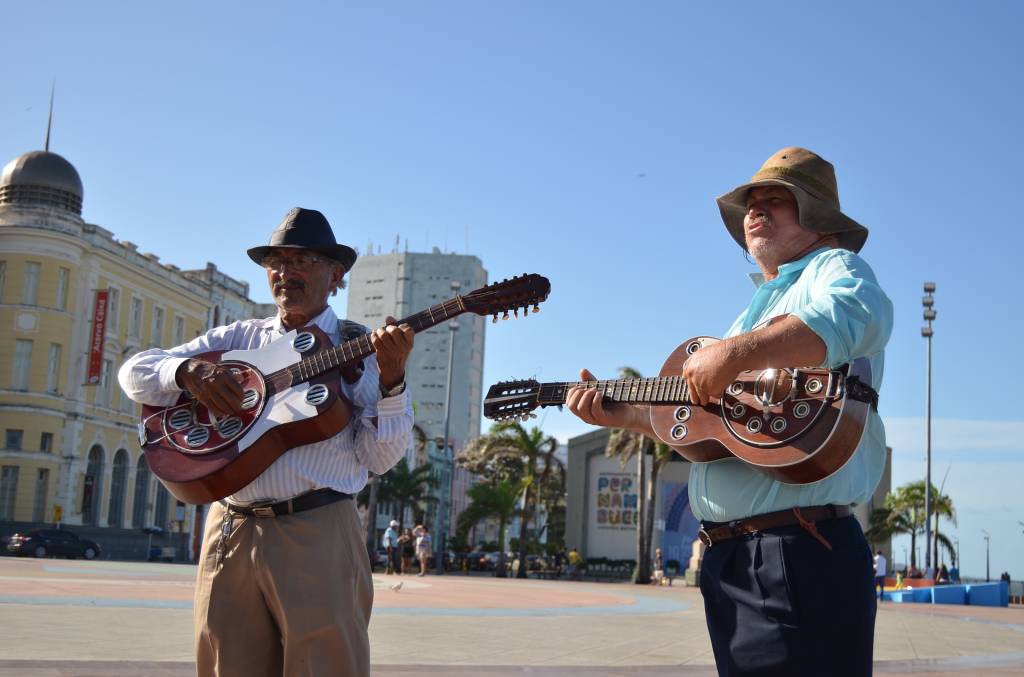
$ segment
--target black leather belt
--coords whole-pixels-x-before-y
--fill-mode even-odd
[[[755,533],[764,530],[798,524],[820,539],[813,527],[814,522],[845,517],[853,513],[849,505],[826,505],[791,509],[764,514],[725,523],[703,523],[698,533],[699,538],[708,548],[717,542]]]
[[[300,512],[319,507],[343,500],[351,499],[353,495],[326,488],[322,488],[302,494],[287,500],[265,505],[241,506],[222,502],[230,512],[247,515],[261,517],[272,517]]]

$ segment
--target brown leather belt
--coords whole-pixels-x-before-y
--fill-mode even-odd
[[[790,509],[759,515],[722,524],[714,523],[703,523],[698,533],[699,539],[708,547],[718,542],[756,533],[768,529],[792,525],[800,525],[821,541],[822,540],[814,528],[815,521],[829,520],[852,515],[852,509],[847,505],[838,506],[826,505]]]
[[[263,505],[249,506],[241,506],[223,502],[229,511],[251,516],[264,517],[272,517],[299,512],[323,506],[342,500],[351,499],[353,495],[326,488],[322,488],[302,494],[296,497],[275,503]]]

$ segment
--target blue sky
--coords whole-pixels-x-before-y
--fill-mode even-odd
[[[925,345],[919,334],[921,282],[937,282],[934,352],[934,471],[959,508],[958,536],[966,574],[984,575],[983,527],[992,533],[992,570],[1024,577],[1024,511],[1018,492],[1024,469],[1024,420],[1011,369],[1021,329],[1019,272],[1011,256],[1022,242],[1014,219],[1022,176],[1021,6],[1017,3],[859,3],[843,9],[817,3],[526,2],[348,3],[66,3],[11,3],[0,31],[6,57],[0,63],[0,162],[42,146],[51,78],[58,79],[52,148],[76,165],[85,183],[84,217],[181,267],[203,267],[208,260],[253,285],[255,298],[270,300],[243,248],[262,243],[287,209],[298,204],[325,212],[341,239],[366,252],[368,244],[424,251],[432,247],[480,256],[494,280],[531,270],[552,278],[553,294],[538,316],[489,327],[484,382],[516,377],[568,381],[583,365],[606,377],[625,364],[651,374],[686,336],[724,332],[753,291],[745,275],[753,269],[724,231],[713,198],[747,179],[768,155],[787,144],[811,147],[836,164],[844,210],[872,230],[864,253],[896,306],[896,326],[887,354],[881,411],[889,424],[896,485],[924,475]],[[557,410],[543,418],[545,429],[563,439],[588,428]]]

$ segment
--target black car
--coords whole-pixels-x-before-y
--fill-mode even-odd
[[[59,530],[45,529],[27,532],[23,534],[15,533],[8,541],[7,548],[8,552],[21,556],[27,556],[31,555],[36,557],[63,556],[70,558],[82,557],[86,559],[93,559],[99,556],[101,552],[100,547],[93,541],[78,538],[76,534],[67,530]]]

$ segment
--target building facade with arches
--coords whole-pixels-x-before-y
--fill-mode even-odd
[[[191,533],[196,531],[197,508],[178,503],[149,470],[137,438],[139,406],[123,395],[115,380],[118,368],[132,354],[151,347],[179,345],[208,329],[214,320],[271,314],[272,307],[248,299],[248,284],[221,274],[211,262],[204,270],[183,270],[116,238],[113,233],[81,218],[83,187],[77,171],[64,157],[48,151],[29,152],[8,163],[0,176],[0,340],[0,512],[0,523],[58,523],[117,529],[137,529],[152,526]],[[107,303],[104,336],[93,335],[97,292],[105,292]]]

